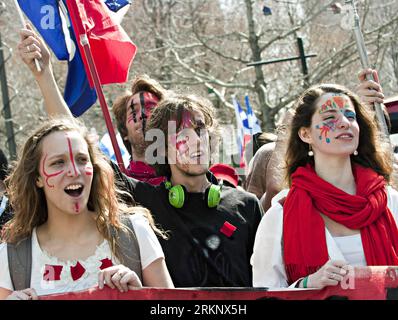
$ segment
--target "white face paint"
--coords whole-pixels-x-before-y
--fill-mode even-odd
[[[76,131],[54,132],[45,137],[42,142],[42,152],[39,171],[40,175],[36,184],[43,189],[46,197],[47,205],[49,212],[53,209],[70,214],[78,214],[87,208],[93,177],[93,168],[88,150],[87,144],[83,137]]]

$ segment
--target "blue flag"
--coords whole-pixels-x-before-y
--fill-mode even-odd
[[[245,102],[247,110],[247,115],[248,125],[252,135],[262,132],[262,130],[259,121],[256,116],[251,107],[249,100],[249,96],[247,94],[245,97]]]
[[[38,31],[59,60],[68,60],[68,72],[64,94],[64,98],[72,113],[76,117],[81,115],[94,104],[97,99],[95,89],[90,88],[85,70],[72,29],[68,12],[62,0],[18,0],[20,7]]]
[[[130,5],[131,3],[131,1],[127,0],[106,0],[104,1],[108,8],[114,12],[116,12],[118,11],[127,5]]]

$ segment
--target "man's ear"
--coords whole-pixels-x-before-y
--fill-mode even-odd
[[[298,132],[298,134],[301,140],[306,143],[310,144],[314,143],[313,142],[311,134],[310,128],[302,127],[301,127]]]
[[[44,187],[44,184],[41,176],[40,176],[36,179],[36,183],[37,187],[42,188]]]
[[[127,135],[123,137],[124,142],[125,141],[128,141],[128,136]]]

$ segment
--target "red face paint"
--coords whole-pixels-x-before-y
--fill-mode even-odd
[[[183,114],[182,122],[181,127],[184,128],[189,128],[193,127],[192,115],[187,111],[184,111]]]
[[[78,173],[76,169],[76,164],[75,166],[74,158],[71,145],[71,141],[69,137],[68,138],[68,134],[66,134],[67,140],[68,142],[69,156],[73,167],[74,173],[77,177]]]
[[[79,204],[77,201],[75,204],[75,212],[78,213],[79,211]]]
[[[159,100],[156,96],[149,92],[143,92],[142,99],[140,99],[142,113],[147,117],[145,118],[149,118],[153,110],[157,105],[159,101]]]
[[[127,118],[127,122],[129,123],[133,121],[136,122],[136,118],[134,117],[135,115],[135,113],[134,113]]]
[[[42,172],[46,179],[45,181],[48,187],[52,188],[55,186],[50,184],[48,180],[52,177],[58,176],[60,174],[64,172],[64,170],[61,170],[52,174],[48,174],[45,169],[45,166],[44,166],[47,156],[47,154],[46,154],[42,162]]]
[[[85,170],[85,174],[88,176],[92,176],[93,174],[93,167],[91,166],[87,166]]]
[[[188,145],[189,137],[187,136],[186,135],[185,139],[180,140],[176,143],[176,147],[179,152],[181,155],[186,153],[187,152],[189,148]]]

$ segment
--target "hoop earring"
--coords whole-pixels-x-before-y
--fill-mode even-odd
[[[311,145],[309,145],[308,157],[309,156],[311,157],[314,156],[314,153],[313,153]]]
[[[356,149],[353,153],[354,156],[357,156],[358,155],[358,151]]]

